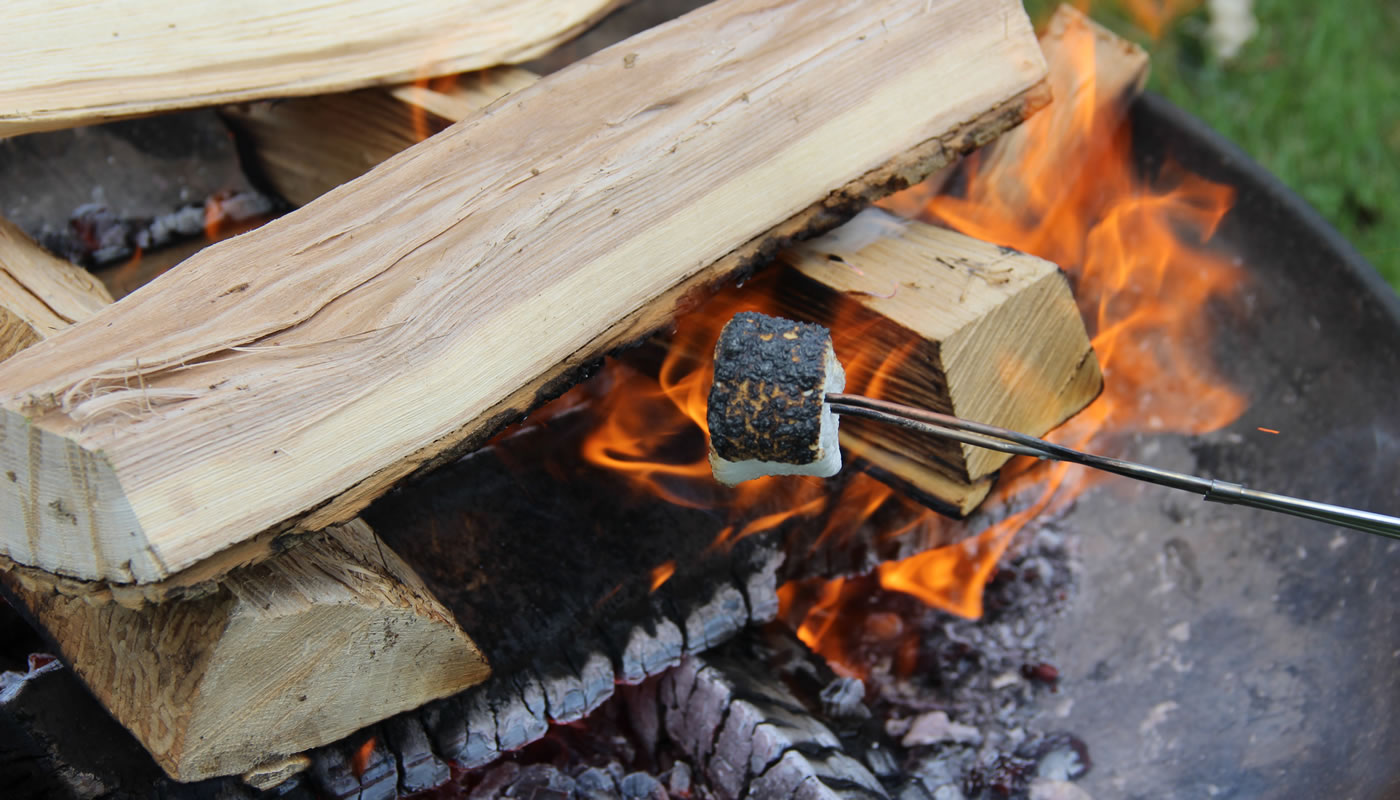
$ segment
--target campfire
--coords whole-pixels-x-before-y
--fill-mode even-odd
[[[544,78],[513,66],[441,78],[545,49],[614,6],[597,2],[506,36],[500,27],[472,58],[434,49],[422,63],[341,84],[320,76],[296,99],[225,106],[220,112],[258,186],[234,186],[144,217],[89,204],[42,243],[93,268],[112,291],[4,224],[0,261],[41,304],[0,299],[17,322],[5,355],[0,441],[10,485],[0,584],[8,601],[0,712],[25,789],[42,792],[300,794],[329,797],[789,797],[1070,798],[1206,790],[1145,766],[1184,758],[1179,719],[1212,720],[1192,707],[1193,667],[1210,676],[1222,708],[1252,702],[1269,734],[1300,680],[1293,672],[1210,663],[1215,634],[1223,570],[1246,571],[1214,517],[1079,467],[990,451],[850,417],[841,421],[842,472],[718,484],[707,456],[707,407],[720,328],[745,310],[825,325],[851,392],[999,425],[1084,451],[1247,479],[1248,455],[1289,435],[1280,403],[1221,353],[1262,301],[1257,276],[1229,242],[1245,182],[1204,176],[1166,152],[1143,158],[1145,53],[1063,7],[1035,39],[1017,2],[886,2],[889,25],[800,1],[790,9],[724,0]],[[179,93],[140,99],[136,79],[127,98],[62,111],[26,107],[10,134],[181,106]],[[208,99],[244,102],[280,93],[231,71],[203,89]],[[1080,605],[1101,594],[1143,606],[1127,621]],[[1321,565],[1362,546],[1323,536]],[[1241,770],[1282,762],[1250,743]],[[1104,506],[1161,513],[1123,526]],[[1106,652],[1104,641],[1141,628],[1128,653]],[[1297,630],[1274,627],[1267,637],[1285,649]],[[1167,672],[1170,694],[1141,688]],[[1273,577],[1241,576],[1242,594]],[[1379,507],[1384,496],[1339,499]]]

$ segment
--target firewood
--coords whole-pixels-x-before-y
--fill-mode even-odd
[[[780,257],[790,268],[776,292],[786,313],[832,327],[836,351],[848,373],[848,390],[1041,435],[1084,407],[1102,389],[1102,375],[1066,279],[1053,263],[923,223],[898,221],[879,211],[870,211],[834,234],[785,251]],[[1008,460],[1009,455],[850,417],[841,421],[841,443],[853,452],[931,493],[943,497],[947,487],[974,487]],[[914,464],[946,479],[924,481]]]
[[[133,731],[170,775],[186,780],[246,771],[275,754],[287,755],[330,742],[363,725],[460,690],[484,679],[488,670],[477,649],[417,577],[363,522],[356,520],[256,566],[233,574],[218,587],[203,587],[204,596],[147,606],[140,592],[116,592],[112,607],[93,597],[69,598],[45,573],[11,568],[0,580],[40,622],[72,666],[119,721]],[[49,317],[34,314],[31,335],[44,338],[101,308],[106,292],[84,271],[46,254],[9,224],[0,219],[3,274],[30,291],[20,298],[41,298]],[[245,675],[265,672],[288,677],[249,686]]]
[[[450,84],[411,85],[229,107],[223,110],[224,119],[240,134],[253,158],[252,170],[263,177],[285,199],[298,207],[357,177],[392,156],[510,93],[533,83],[536,77],[525,69],[502,67],[450,78]]]
[[[7,100],[0,117],[0,137],[82,125],[176,109],[268,98],[306,95],[397,83],[529,60],[582,31],[617,6],[619,0],[559,0],[329,4],[294,0],[265,7],[258,12],[213,1],[173,4],[136,0],[95,5],[75,0],[8,3],[0,57],[0,92]]]
[[[134,609],[35,591],[9,577],[7,585],[58,643],[75,671],[116,718],[131,729],[169,775],[184,781],[245,772],[268,760],[327,743],[392,714],[453,693],[484,679],[488,668],[470,640],[393,551],[381,546],[365,524],[358,521],[323,533],[310,543],[229,576],[212,595]]]
[[[465,105],[458,112],[433,99],[442,95],[416,87],[399,87],[392,95],[398,104],[366,96],[371,93],[299,101],[307,104],[322,103],[329,112],[324,117],[305,112],[294,103],[271,104],[245,116],[233,114],[236,126],[248,133],[265,173],[293,202],[304,202],[361,174],[346,167],[337,154],[344,150],[374,154],[375,164],[393,154],[375,143],[384,130],[395,129],[403,146],[414,140],[414,126],[422,127],[424,120],[456,120],[467,113]],[[1047,112],[1058,126],[1069,125],[1074,94],[1092,89],[1100,96],[1094,107],[1105,111],[1098,124],[1117,126],[1130,101],[1145,85],[1149,58],[1140,47],[1109,32],[1067,4],[1058,9],[1038,39],[1057,81],[1057,101]],[[870,463],[874,473],[947,513],[960,516],[970,513],[987,496],[995,479],[989,473],[1007,459],[1005,455],[942,442],[952,464],[864,434],[880,428],[861,420],[841,439],[846,447]],[[1083,406],[1098,392],[1097,364],[1087,361],[1069,393],[1050,400],[1036,396],[1042,385],[1020,386],[1009,409],[993,409],[985,402],[960,400],[959,405],[985,415],[980,420],[1010,427],[1028,423],[1039,435]],[[523,70],[511,69],[464,76],[486,101],[529,84],[535,77]],[[982,155],[987,167],[1020,160],[1035,139],[1020,128],[1003,136]],[[1093,82],[1071,82],[1073,59],[1090,55],[1096,60]],[[915,204],[937,189],[927,181],[898,196],[911,213],[917,210]],[[283,152],[311,139],[310,132],[329,129],[317,148],[307,148],[294,159],[282,158]],[[988,380],[996,366],[983,362],[979,376],[954,376],[972,387]],[[1018,327],[1006,335],[1020,334],[1025,347],[1039,337],[1036,331]],[[911,381],[905,361],[890,365],[896,374]],[[1028,420],[1025,411],[1038,405],[1046,414]],[[957,392],[960,397],[983,391],[982,387]],[[1002,192],[1020,192],[1024,187],[1006,186]],[[950,280],[943,288],[964,292]],[[804,309],[796,306],[791,312],[804,319]],[[915,396],[908,399],[936,402],[934,398]],[[1064,342],[1066,348],[1083,344]],[[872,271],[872,280],[884,280]]]
[[[773,6],[754,0],[721,0],[558,72],[436,135],[294,213],[202,252],[103,312],[3,364],[0,466],[17,477],[0,485],[0,550],[17,562],[90,581],[159,582],[221,553],[254,559],[279,538],[345,521],[402,478],[478,446],[510,419],[556,393],[593,357],[660,327],[692,292],[747,268],[790,238],[828,229],[862,204],[921,176],[1010,127],[1043,103],[1043,61],[1020,5],[1010,0],[885,0],[854,15],[813,0]]]
[[[46,252],[8,220],[0,219],[0,361],[78,321],[87,318],[113,301],[101,283],[86,271]]]

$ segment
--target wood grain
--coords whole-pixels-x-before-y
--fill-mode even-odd
[[[254,168],[281,196],[296,206],[305,205],[328,191],[359,176],[390,157],[508,94],[534,82],[536,76],[520,68],[501,67],[422,85],[401,86],[225,108],[222,115],[244,139],[254,159]]]
[[[0,218],[0,359],[4,359],[109,305],[113,300],[101,283],[88,272],[46,252],[8,220]]]
[[[131,609],[48,592],[8,574],[4,580],[60,645],[66,659],[112,715],[132,731],[170,776],[185,781],[245,772],[264,763],[334,741],[366,725],[481,682],[490,671],[480,653],[414,573],[359,520],[319,534],[298,548],[229,576],[216,591],[199,598]]]
[[[481,653],[415,573],[361,521],[313,537],[302,546],[162,604],[147,604],[144,592],[76,593],[39,570],[17,568],[0,557],[0,581],[46,630],[62,654],[113,716],[134,733],[170,776],[186,781],[242,772],[276,758],[325,744],[367,724],[484,681],[489,670]],[[92,275],[42,251],[6,221],[0,219],[0,277],[23,289],[17,302],[0,292],[0,309],[25,314],[27,334],[36,342],[93,313],[111,301]]]
[[[1011,0],[888,0],[875,4],[722,0],[558,72],[442,132],[294,213],[202,252],[111,307],[0,365],[0,465],[18,478],[0,482],[0,550],[16,561],[78,578],[122,583],[159,581],[265,531],[315,530],[345,520],[403,477],[479,444],[503,423],[556,393],[593,358],[662,326],[691,292],[743,270],[788,240],[832,227],[869,200],[906,185],[1003,131],[1043,104],[1043,60],[1021,6]]]
[[[849,390],[1038,435],[1045,433],[1088,404],[1102,388],[1102,374],[1065,276],[1050,262],[931,225],[885,218],[872,239],[847,248],[851,228],[879,221],[883,212],[871,211],[834,234],[785,252],[782,257],[803,279],[786,283],[782,295],[786,308],[833,327],[836,352],[846,366]],[[1011,458],[1006,454],[854,418],[841,421],[842,445],[932,494],[977,484]],[[951,484],[920,474],[918,467],[943,475]]]
[[[168,110],[275,97],[299,96],[396,83],[525,61],[576,35],[619,5],[619,0],[424,0],[403,3],[374,0],[253,0],[235,5],[211,0],[165,3],[154,0],[111,0],[98,4],[76,0],[8,0],[0,40],[0,94],[7,99],[0,113],[0,137],[88,124]]]

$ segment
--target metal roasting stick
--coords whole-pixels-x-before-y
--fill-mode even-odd
[[[1400,540],[1400,518],[1273,493],[1250,489],[1239,484],[1170,471],[1119,459],[1085,453],[1012,430],[896,403],[846,393],[828,393],[825,399],[836,414],[862,417],[1001,452],[1069,462],[1168,487],[1201,494],[1207,501],[1258,508],[1337,525]]]

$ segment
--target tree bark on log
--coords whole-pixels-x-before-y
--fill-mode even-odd
[[[0,464],[19,478],[0,487],[0,547],[12,560],[86,580],[150,584],[220,554],[228,567],[263,556],[276,537],[343,522],[403,477],[478,446],[510,418],[554,395],[587,360],[663,325],[690,292],[745,269],[788,239],[827,230],[863,203],[909,183],[1012,126],[1042,103],[1043,61],[1019,3],[888,0],[854,14],[810,0],[775,7],[752,0],[722,0],[587,59],[400,154],[363,177],[250,234],[211,247],[99,315],[1,366],[4,436]],[[72,509],[76,522],[42,511],[57,501]],[[197,321],[169,310],[198,308]]]
[[[14,0],[9,4],[0,49],[0,91],[8,100],[0,116],[0,138],[198,106],[341,91],[372,85],[392,84],[529,60],[584,30],[619,5],[619,0],[557,0],[333,4],[292,0],[251,12],[208,0],[174,5],[146,0],[128,0],[95,6],[78,0]]]

